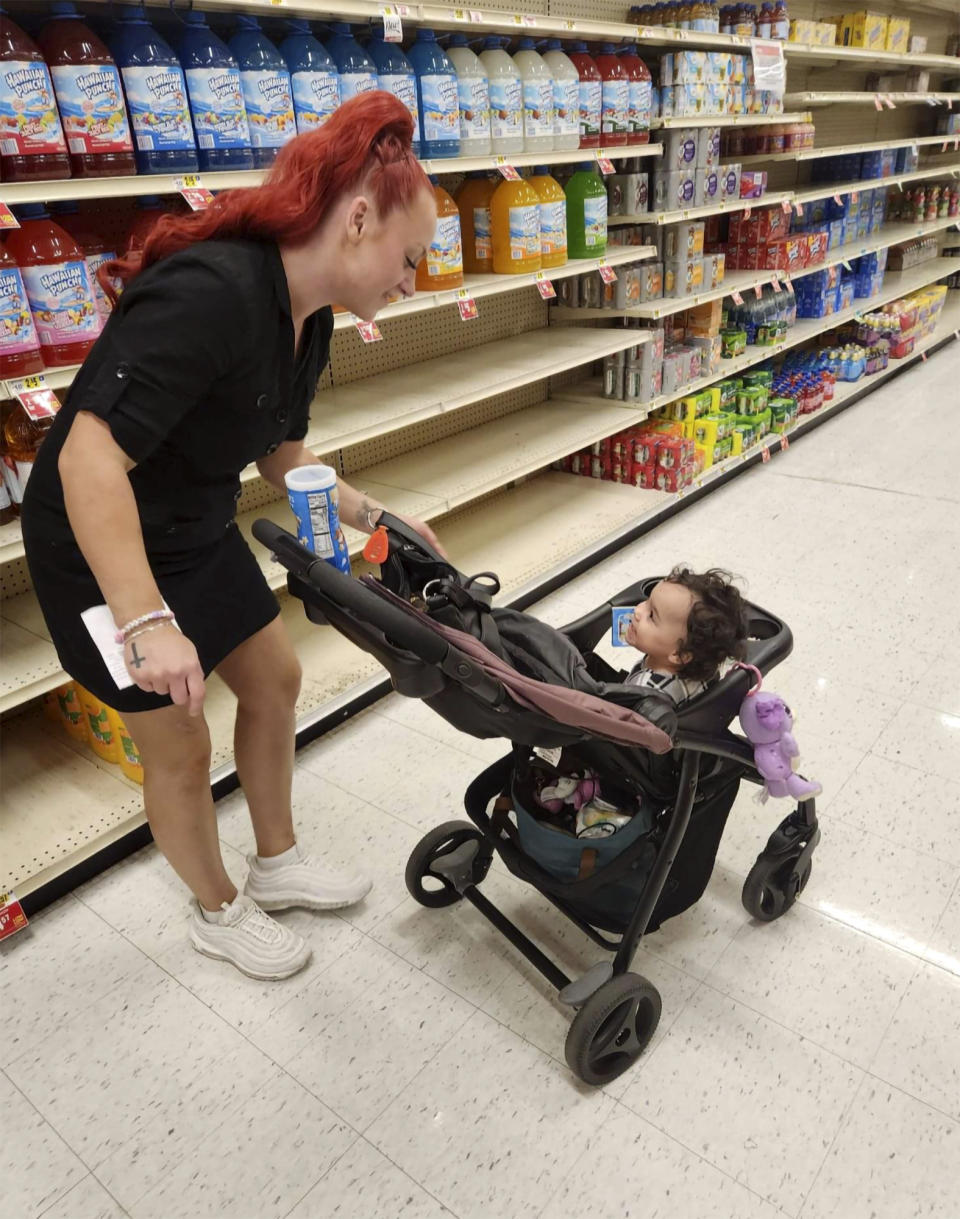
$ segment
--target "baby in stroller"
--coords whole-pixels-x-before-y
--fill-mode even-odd
[[[685,566],[677,566],[635,608],[621,633],[623,642],[643,652],[645,657],[627,676],[626,683],[659,690],[680,704],[702,693],[717,677],[724,660],[744,660],[747,634],[745,605],[728,572],[715,568],[698,575]]]

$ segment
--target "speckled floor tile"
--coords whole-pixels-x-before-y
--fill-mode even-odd
[[[42,1212],[42,1219],[127,1219],[128,1214],[92,1174],[88,1176],[50,1207]]]
[[[88,1169],[66,1144],[57,1132],[4,1073],[0,1070],[0,1111],[3,1115],[5,1136],[0,1142],[0,1204],[9,1216],[36,1216],[62,1199],[87,1175]]]
[[[872,747],[872,752],[883,757],[918,767],[948,779],[955,779],[960,772],[960,715],[955,715],[913,703],[904,703]]]
[[[793,1216],[813,1183],[821,1159],[836,1135],[863,1072],[796,1034],[705,986],[694,995],[666,1037],[623,1096],[623,1104],[704,1159]]]

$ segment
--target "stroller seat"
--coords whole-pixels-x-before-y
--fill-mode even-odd
[[[730,728],[754,680],[748,669],[732,668],[698,696],[679,706],[660,692],[629,684],[593,650],[610,627],[612,606],[634,605],[647,598],[659,579],[641,580],[561,631],[528,615],[491,604],[496,577],[464,577],[405,524],[384,513],[390,552],[379,577],[356,580],[338,572],[270,521],[256,521],[252,532],[287,568],[289,590],[303,601],[310,621],[332,626],[383,663],[397,692],[421,699],[457,728],[480,738],[503,737],[510,751],[474,779],[463,797],[469,821],[444,821],[422,839],[406,862],[406,888],[421,905],[439,909],[466,899],[518,949],[577,1011],[565,1045],[568,1064],[585,1083],[602,1084],[622,1073],[638,1058],[654,1033],[662,1005],[654,986],[628,969],[640,939],[699,900],[712,872],[719,842],[742,780],[762,784],[750,743]],[[572,981],[479,890],[496,852],[514,875],[532,885],[599,947],[614,954]],[[574,767],[598,776],[604,791],[620,792],[640,810],[625,827],[604,840],[577,838],[540,826],[527,797],[530,768],[547,766],[560,776]],[[820,838],[813,798],[803,801],[775,830],[748,875],[741,898],[747,911],[762,922],[777,918],[792,906],[810,878],[811,856]],[[768,611],[748,603],[747,662],[765,674],[792,652],[790,627]]]

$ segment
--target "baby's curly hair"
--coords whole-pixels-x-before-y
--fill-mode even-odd
[[[686,659],[678,670],[678,676],[695,681],[709,682],[725,659],[744,660],[746,650],[747,624],[744,601],[729,572],[715,568],[701,574],[695,573],[685,566],[676,566],[666,579],[687,589],[696,597],[687,622],[686,636],[678,648],[678,653]]]

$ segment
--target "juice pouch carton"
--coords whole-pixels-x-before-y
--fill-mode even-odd
[[[691,128],[670,129],[664,133],[664,153],[660,163],[667,172],[696,168],[698,160],[701,131]]]
[[[766,190],[767,184],[767,171],[742,170],[741,175],[741,183],[740,198],[745,199],[754,199],[762,197]]]
[[[718,174],[720,186],[720,198],[722,202],[727,203],[740,198],[740,190],[742,166],[738,163],[728,163],[718,167]]]
[[[716,204],[720,200],[721,196],[719,176],[716,169],[698,169],[696,174],[695,206],[708,206]]]

